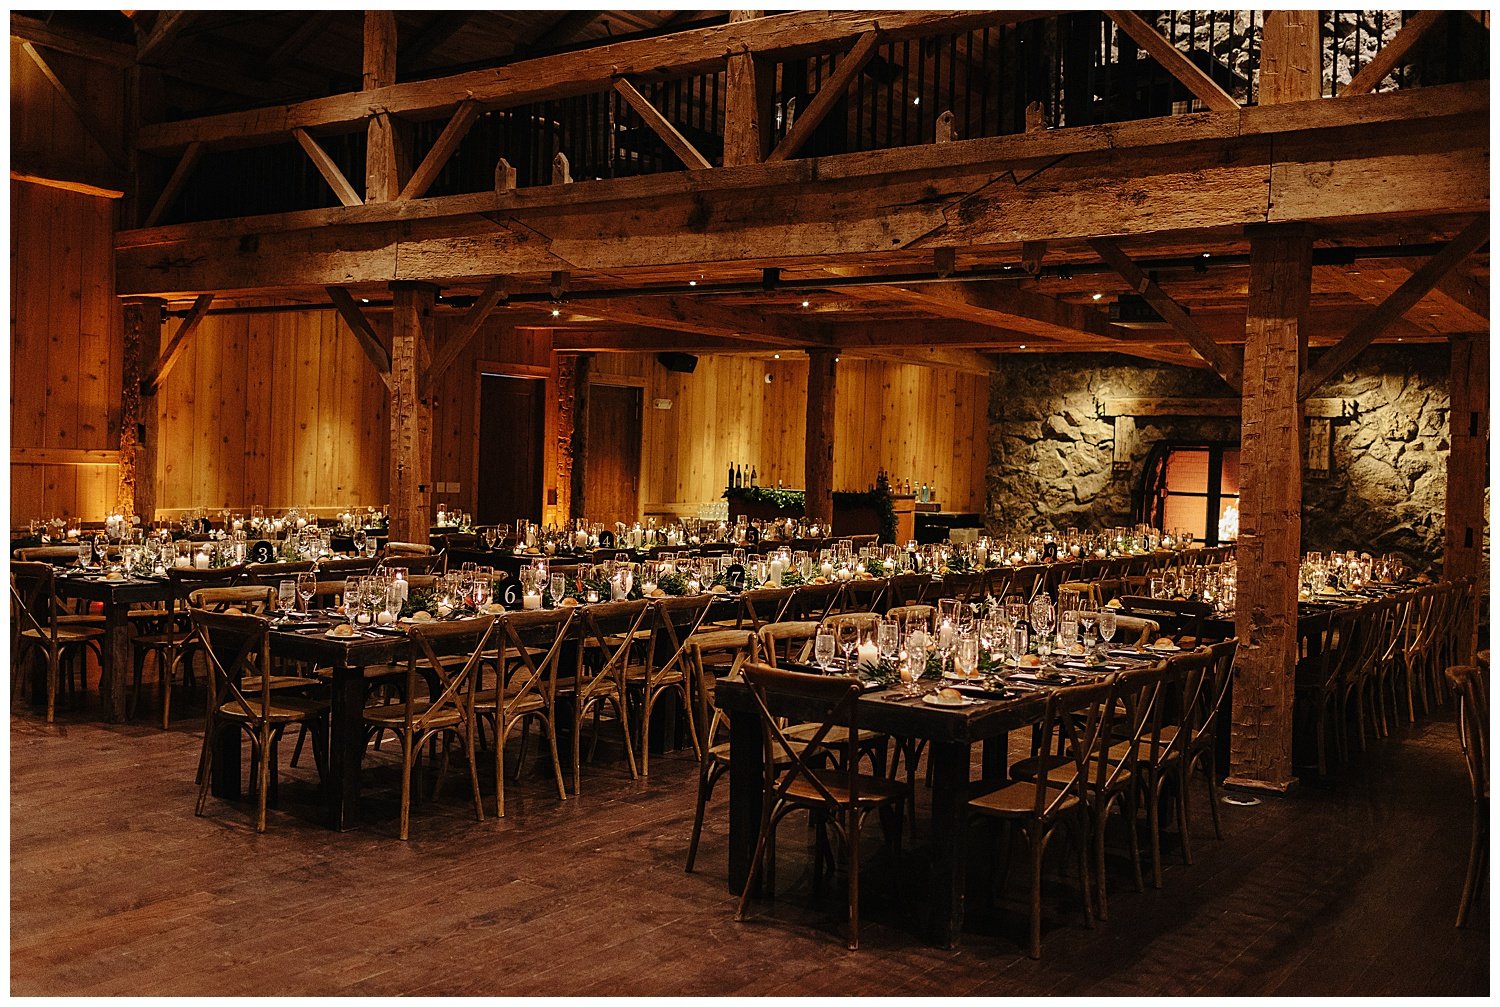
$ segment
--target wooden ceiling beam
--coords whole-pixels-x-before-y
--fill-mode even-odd
[[[507,298],[507,277],[494,277],[487,285],[467,312],[456,330],[450,336],[421,376],[420,393],[424,398],[438,379],[454,363],[467,347],[495,308]]]
[[[1355,359],[1376,338],[1427,294],[1439,280],[1487,242],[1489,235],[1489,214],[1485,213],[1478,216],[1438,253],[1357,323],[1341,341],[1326,352],[1303,373],[1298,385],[1298,398],[1304,399]]]
[[[346,287],[328,286],[327,292],[339,314],[351,331],[360,347],[370,361],[388,389],[392,389],[391,367],[392,363],[391,352]]]
[[[699,333],[646,329],[633,329],[626,331],[603,331],[575,325],[553,328],[553,349],[559,352],[684,352],[696,354],[770,352],[766,344],[703,335]]]
[[[439,116],[466,100],[476,100],[486,108],[515,106],[547,98],[558,98],[607,91],[616,78],[669,73],[676,77],[721,69],[729,52],[779,57],[816,53],[855,40],[878,25],[886,39],[901,39],[974,27],[999,25],[1045,16],[1049,12],[965,11],[847,11],[791,13],[598,46],[574,52],[519,61],[503,67],[469,72],[432,80],[407,82],[268,108],[143,126],[138,137],[140,149],[151,151],[177,148],[195,140],[218,144],[254,145],[288,135],[294,127],[313,129],[355,129],[377,112],[418,119]]]
[[[659,110],[629,81],[622,78],[614,82],[613,88],[637,113],[647,125],[679,159],[688,170],[708,169],[714,166],[681,133],[673,123]]]
[[[1238,103],[1180,50],[1137,14],[1131,11],[1107,11],[1105,14],[1174,77],[1211,110],[1220,111],[1232,111],[1238,109]]]
[[[672,297],[607,298],[589,301],[584,295],[573,294],[565,308],[559,307],[566,314],[610,320],[648,328],[659,328],[698,333],[781,348],[831,346],[831,342],[822,323],[794,323],[783,318],[742,309],[722,307],[699,298]]]
[[[1368,94],[1394,70],[1406,54],[1446,12],[1441,10],[1426,10],[1419,12],[1406,21],[1394,37],[1380,49],[1370,61],[1366,63],[1349,83],[1340,87],[1339,92],[1341,96]]]
[[[153,395],[180,359],[191,336],[201,324],[214,298],[214,294],[204,294],[197,297],[158,359],[151,365],[141,379],[141,391],[143,395]]]
[[[843,99],[851,83],[864,67],[882,40],[881,32],[872,28],[864,32],[856,41],[852,48],[840,58],[834,71],[819,87],[816,94],[803,112],[797,116],[791,128],[767,157],[768,162],[787,160],[796,155],[839,101]]]
[[[1149,276],[1110,238],[1097,238],[1089,242],[1091,248],[1161,315],[1224,380],[1237,391],[1241,390],[1243,363],[1234,352],[1216,342],[1203,331],[1189,314]]]
[[[52,86],[65,105],[69,108],[78,120],[84,131],[95,143],[115,168],[122,172],[127,170],[126,160],[122,152],[111,142],[109,133],[90,108],[79,101],[39,50],[30,42],[22,41],[21,48]]]
[[[1488,211],[1488,96],[1485,81],[1392,93],[1074,129],[691,173],[684,172],[436,198],[385,206],[335,208],[119,233],[116,238],[119,290],[125,294],[272,289],[418,279],[450,285],[477,277],[597,271],[624,279],[631,270],[723,266],[795,268],[843,263],[879,268],[886,257],[956,247],[1003,257],[1031,239],[1062,243],[1100,236],[1184,235],[1200,241],[1237,238],[1246,224],[1293,221],[1344,226],[1363,219],[1388,223],[1435,214],[1469,214]]]
[[[462,29],[469,22],[472,12],[462,11],[451,11],[441,13],[411,40],[402,40],[398,52],[398,74],[404,76],[414,70],[425,59]]]
[[[181,11],[158,11],[150,29],[138,43],[137,52],[137,61],[144,64],[152,62],[165,55],[167,49],[174,44],[183,31],[197,18],[200,12],[188,10]]]
[[[315,139],[302,129],[295,129],[292,134],[344,207],[363,205],[363,200],[339,167]]]
[[[1468,314],[1472,325],[1483,326],[1489,321],[1488,280],[1463,274],[1456,269],[1438,280],[1429,294],[1449,305]],[[1400,258],[1386,261],[1414,273],[1418,271],[1426,264],[1422,260]]]
[[[136,50],[134,46],[91,35],[74,32],[52,26],[40,20],[12,12],[10,20],[10,33],[13,38],[72,56],[122,69],[134,66],[136,61]]]
[[[575,10],[566,12],[554,20],[536,38],[519,49],[526,52],[544,52],[567,45],[577,39],[581,32],[603,15],[604,11]]]
[[[398,199],[402,201],[421,198],[436,180],[474,124],[481,112],[476,102],[467,101],[460,104],[452,117],[399,194]]]
[[[267,54],[261,62],[261,74],[267,78],[275,75],[277,71],[294,60],[320,33],[324,31],[333,15],[331,11],[314,11],[301,16],[297,26],[286,38]]]

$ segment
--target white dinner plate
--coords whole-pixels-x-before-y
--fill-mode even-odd
[[[956,701],[944,699],[935,693],[931,693],[923,695],[922,700],[925,704],[939,707],[956,708],[976,704],[978,700],[967,698],[961,698]]]

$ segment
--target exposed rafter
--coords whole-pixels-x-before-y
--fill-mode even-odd
[[[191,336],[201,324],[214,298],[214,294],[203,294],[198,297],[159,357],[147,370],[141,379],[141,390],[143,395],[153,395],[180,359]]]

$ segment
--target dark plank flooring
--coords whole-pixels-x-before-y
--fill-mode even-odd
[[[650,782],[633,783],[607,747],[585,772],[583,797],[561,803],[534,766],[508,792],[508,818],[474,823],[463,779],[451,778],[440,799],[416,807],[410,844],[395,838],[395,780],[389,752],[370,754],[364,829],[336,835],[312,822],[310,759],[284,774],[282,802],[262,837],[253,833],[248,807],[211,800],[206,817],[193,816],[198,721],[189,705],[171,730],[96,724],[97,708],[72,713],[51,728],[26,707],[11,720],[11,981],[14,995],[453,994],[1129,995],[1134,994],[1485,994],[1488,990],[1488,896],[1481,897],[1467,931],[1452,927],[1469,839],[1466,785],[1453,727],[1445,715],[1379,743],[1344,779],[1250,807],[1224,806],[1226,840],[1214,840],[1203,794],[1195,790],[1196,863],[1189,868],[1170,845],[1164,889],[1134,893],[1122,861],[1113,875],[1110,922],[1085,930],[1065,881],[1050,885],[1043,959],[1033,963],[1022,953],[1022,870],[991,899],[973,871],[968,932],[956,952],[926,947],[914,932],[923,887],[922,828],[899,861],[877,851],[866,866],[864,947],[851,953],[841,943],[842,888],[814,897],[803,830],[794,819],[783,836],[778,898],[738,925],[725,884],[725,792],[716,793],[696,874],[683,873],[697,768],[683,753],[653,760]],[[971,842],[976,863],[991,852],[983,832]],[[864,849],[880,850],[873,825]]]

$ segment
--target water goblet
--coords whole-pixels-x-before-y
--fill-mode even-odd
[[[279,581],[277,598],[279,609],[284,613],[294,610],[297,594],[297,582],[293,579],[283,579]]]
[[[825,673],[829,670],[835,651],[835,637],[831,631],[821,628],[815,636],[814,651],[815,662]]]

